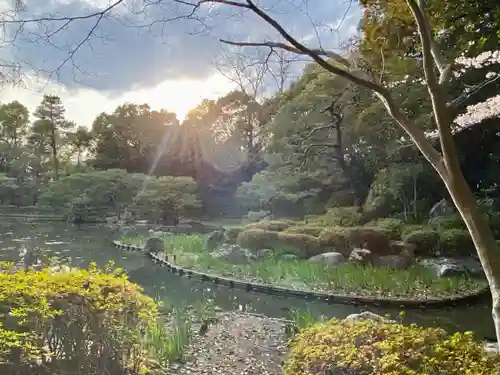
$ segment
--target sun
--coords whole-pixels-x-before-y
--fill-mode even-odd
[[[165,81],[150,89],[143,89],[127,93],[125,100],[138,103],[148,103],[152,109],[164,109],[176,113],[177,117],[180,121],[184,120],[189,111],[196,107],[203,99],[216,99],[234,89],[234,85],[228,79],[221,75],[213,75],[204,80],[181,79]]]

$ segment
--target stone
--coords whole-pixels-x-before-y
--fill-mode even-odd
[[[344,263],[346,259],[345,258],[341,253],[335,252],[326,252],[328,253],[324,253],[316,255],[310,258],[309,257],[309,261],[316,262],[321,262],[330,265],[339,265]]]
[[[144,248],[145,251],[154,253],[163,252],[165,247],[163,239],[158,237],[152,237],[148,239]]]
[[[415,263],[414,259],[410,256],[406,255],[388,255],[386,256],[372,257],[372,265],[378,267],[383,267],[397,269],[407,269],[411,267]]]
[[[205,249],[211,252],[218,248],[223,242],[225,237],[225,233],[224,229],[221,230],[213,231],[206,236],[205,239]]]
[[[280,256],[279,259],[285,261],[294,261],[298,260],[298,256],[294,254],[284,254]]]
[[[476,276],[484,276],[484,272],[480,263],[478,260],[472,257],[457,258],[441,257],[436,258],[423,258],[418,261],[420,265],[435,271],[437,276],[442,277],[447,277],[467,275]]]
[[[270,215],[270,211],[251,211],[247,213],[246,218],[248,221],[253,222],[257,222],[262,220],[266,218]]]
[[[250,260],[254,260],[256,259],[255,255],[251,253],[248,249],[243,248],[238,245],[232,244],[223,244],[216,250],[211,253],[212,258],[221,259],[228,263],[235,264],[246,264]]]
[[[349,261],[356,263],[362,264],[364,265],[371,264],[373,256],[371,251],[367,249],[355,248],[351,253],[349,257]]]
[[[347,323],[349,322],[353,322],[361,320],[372,320],[377,322],[386,323],[397,323],[393,320],[391,320],[384,317],[368,311],[366,311],[356,314],[350,314],[342,321]]]

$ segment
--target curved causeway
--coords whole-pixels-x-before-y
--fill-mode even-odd
[[[264,293],[270,295],[276,295],[294,297],[310,300],[317,300],[329,303],[336,303],[354,305],[369,305],[381,307],[414,308],[420,309],[450,307],[474,303],[480,300],[489,294],[489,288],[486,287],[472,293],[442,298],[414,299],[394,298],[379,298],[371,297],[342,295],[292,289],[265,284],[251,282],[218,276],[180,267],[175,265],[151,252],[144,252],[155,264],[165,268],[170,272],[183,277],[192,278],[196,278],[202,281],[223,285],[232,288],[242,289],[251,292],[255,292]],[[131,251],[144,251],[144,247],[139,245],[122,243],[116,240],[112,242],[115,247]]]

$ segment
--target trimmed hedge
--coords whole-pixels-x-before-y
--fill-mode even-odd
[[[465,223],[460,215],[456,214],[452,214],[454,215],[440,216],[434,217],[429,220],[429,226],[436,230],[440,231],[450,229],[460,229],[465,230],[467,229]]]
[[[238,236],[243,230],[243,228],[239,227],[231,227],[225,229],[225,234],[226,242],[230,244],[235,244],[237,241]]]
[[[400,240],[401,238],[402,231],[405,225],[405,223],[403,220],[394,218],[381,218],[383,219],[378,219],[368,222],[364,227],[373,228],[377,228],[386,231],[388,235],[391,240]]]
[[[439,248],[441,255],[450,256],[467,256],[475,253],[475,247],[471,237],[467,230],[453,229],[443,230],[440,234]]]
[[[317,237],[325,230],[325,228],[321,226],[294,226],[285,230],[284,232],[287,233],[304,234]]]
[[[436,254],[440,240],[440,235],[437,231],[429,229],[421,229],[405,234],[402,238],[405,243],[411,244],[415,246],[414,254],[417,256],[432,256]]]
[[[237,244],[243,247],[252,250],[269,249],[275,247],[278,236],[278,232],[271,231],[262,229],[246,229],[239,233],[236,240]]]
[[[369,320],[349,321],[342,322],[334,319],[328,322],[314,325],[304,330],[292,341],[291,350],[283,368],[283,375],[330,375],[334,374],[345,375],[439,375],[443,374],[450,375],[500,375],[500,356],[488,356],[480,343],[476,342],[471,332],[457,333],[450,336],[443,330],[438,328],[422,328],[415,325],[406,325]]]
[[[259,229],[278,232],[286,230],[286,229],[295,224],[295,222],[290,220],[270,221],[265,220],[250,224],[249,224],[244,227],[244,229]]]

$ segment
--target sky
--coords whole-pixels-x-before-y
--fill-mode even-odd
[[[18,100],[33,111],[45,94],[59,95],[66,109],[66,117],[80,125],[91,126],[93,120],[101,112],[110,112],[123,102],[148,103],[154,110],[163,108],[176,113],[180,119],[203,99],[215,99],[234,89],[236,85],[219,72],[221,56],[229,54],[227,46],[219,42],[219,38],[237,41],[282,41],[270,27],[254,15],[226,5],[220,5],[200,8],[195,17],[172,19],[190,13],[190,8],[171,0],[126,0],[103,17],[96,26],[97,17],[76,20],[63,27],[63,22],[49,21],[25,23],[22,28],[11,21],[47,17],[66,17],[88,15],[101,11],[117,0],[24,0],[26,10],[16,16],[9,12],[13,0],[0,0],[0,24],[7,25],[1,35],[0,62],[20,64],[24,84],[18,87],[4,86],[0,92],[0,102]],[[358,8],[348,0],[261,0],[257,3],[281,23],[290,33],[309,46],[339,50],[340,43],[355,34],[360,12]],[[243,49],[239,48],[237,52],[257,58],[264,51],[249,47]],[[86,39],[92,29],[91,38]]]

